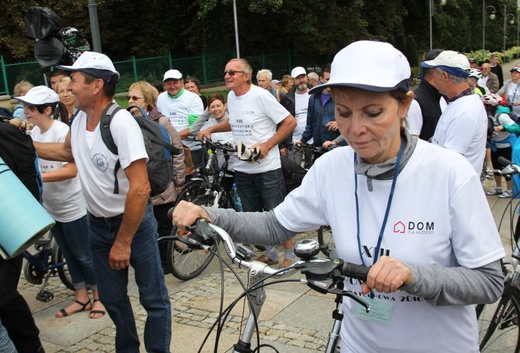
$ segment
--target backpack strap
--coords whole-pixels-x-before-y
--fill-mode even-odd
[[[118,111],[122,109],[120,106],[115,103],[110,103],[104,110],[101,115],[100,126],[100,131],[102,139],[109,151],[118,156],[118,150],[110,130],[110,124],[113,117]],[[115,178],[113,194],[119,194],[119,188],[117,176],[117,173],[121,166],[118,158],[114,170],[114,180]]]
[[[151,138],[150,140],[164,147],[165,148],[171,153],[175,155],[179,155],[184,150],[175,147],[171,144],[170,144],[163,140],[158,140]],[[133,105],[126,108],[130,112],[132,109],[137,108],[141,113],[141,117],[145,119],[154,121],[159,124],[159,122],[150,118],[146,112],[142,108],[135,105]],[[139,125],[139,120],[137,119],[136,120]],[[134,118],[137,118],[135,115]]]

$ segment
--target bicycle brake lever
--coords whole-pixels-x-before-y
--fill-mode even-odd
[[[203,245],[211,245],[215,244],[216,240],[214,230],[209,226],[209,222],[204,218],[198,218],[194,228],[188,230],[192,230],[190,235],[187,236],[187,241],[194,245],[198,244]]]

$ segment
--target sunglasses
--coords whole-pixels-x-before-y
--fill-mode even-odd
[[[144,99],[144,97],[131,96],[127,96],[127,100],[131,100],[136,101],[140,99]]]
[[[246,73],[243,71],[229,70],[225,70],[224,73],[224,77],[227,74],[231,75],[229,76],[233,76],[237,73]]]

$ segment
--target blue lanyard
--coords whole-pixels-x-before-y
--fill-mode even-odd
[[[404,144],[404,141],[401,137],[401,143],[400,148],[398,153],[393,177],[392,184],[387,204],[384,219],[380,231],[376,248],[375,250],[373,264],[376,263],[379,256],[380,248],[384,233],[385,228],[389,214],[390,209],[392,202],[396,184],[397,177],[399,173],[399,167]],[[358,184],[357,175],[354,167],[355,181],[355,196],[356,210],[357,232],[357,238],[359,255],[362,263],[366,265],[363,258],[362,254],[360,234],[360,226],[359,205],[358,192],[357,194]],[[357,155],[356,153],[354,156],[354,164],[356,163]]]

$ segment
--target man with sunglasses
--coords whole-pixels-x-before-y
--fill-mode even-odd
[[[235,179],[244,211],[249,212],[274,209],[285,198],[285,185],[282,171],[278,144],[291,134],[296,125],[295,118],[267,90],[251,84],[252,68],[245,59],[232,59],[225,65],[224,78],[227,88],[231,90],[228,96],[229,119],[200,132],[197,137],[201,140],[203,136],[210,138],[211,133],[217,132],[232,131],[235,144],[242,140],[243,145],[252,150],[258,149],[259,160],[239,160],[235,165]],[[260,256],[259,260],[271,264],[279,263],[277,252],[274,248],[270,254]],[[292,244],[290,239],[284,246],[286,257],[281,266],[287,266],[291,264]]]

